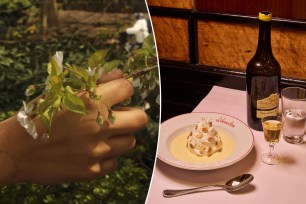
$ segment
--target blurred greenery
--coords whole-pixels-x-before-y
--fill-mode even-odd
[[[102,27],[95,31],[96,35],[88,35],[84,32],[80,32],[81,27],[77,26],[53,28],[46,32],[42,29],[40,5],[38,0],[0,0],[0,122],[11,116],[21,107],[26,87],[31,84],[44,82],[47,75],[47,64],[50,54],[59,50],[63,51],[65,62],[72,64],[83,64],[90,55],[97,50],[111,47],[111,53],[109,57],[126,61],[132,54],[127,52],[118,44],[107,45],[106,41],[111,38],[118,38],[119,33],[110,31],[107,27]],[[135,134],[137,144],[136,148],[126,155],[119,158],[118,163],[118,170],[102,178],[86,182],[70,183],[51,186],[47,186],[25,183],[21,183],[4,187],[0,191],[0,203],[24,203],[28,204],[45,203],[131,203],[144,203],[149,186],[152,170],[154,163],[157,140],[160,108],[155,99],[159,93],[159,88],[150,86],[150,90],[146,92],[146,97],[143,89],[136,88],[135,95],[130,101],[124,103],[133,106],[145,106],[150,119],[147,129]],[[137,10],[140,3],[144,4],[144,0],[132,1],[127,1],[123,4],[121,0],[105,1],[91,0],[90,3],[99,2],[111,4],[111,8],[105,8],[102,12],[109,11],[114,12],[116,7],[122,12],[125,5],[125,11],[132,12]],[[63,0],[58,2],[58,8],[64,10],[74,6],[72,3],[85,2],[81,0]],[[146,76],[149,84],[158,81],[158,74],[156,72]],[[115,26],[127,26],[125,21],[118,19]]]

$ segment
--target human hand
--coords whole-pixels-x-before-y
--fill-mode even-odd
[[[6,129],[4,142],[2,144],[13,156],[16,161],[17,167],[16,177],[12,182],[26,181],[44,184],[52,184],[90,179],[102,176],[114,170],[116,166],[116,157],[123,154],[135,146],[135,140],[131,133],[141,129],[146,125],[148,119],[145,113],[139,109],[128,107],[122,107],[114,110],[116,117],[115,123],[111,124],[107,120],[101,127],[95,123],[98,106],[90,100],[87,93],[84,92],[79,95],[84,100],[89,114],[81,115],[64,110],[58,113],[54,120],[51,132],[50,138],[46,140],[33,140],[19,124],[14,116],[1,124]],[[97,93],[103,96],[103,100],[106,105],[110,107],[129,98],[133,93],[133,88],[128,80],[116,78],[121,75],[119,71],[111,76],[102,76],[101,81],[106,83],[101,84],[97,90]],[[108,107],[101,105],[101,114],[104,118],[108,118]],[[36,121],[37,130],[40,136],[44,131],[43,125],[38,121]]]

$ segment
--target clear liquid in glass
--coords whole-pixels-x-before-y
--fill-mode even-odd
[[[284,127],[283,132],[284,138],[287,142],[296,144],[297,143],[302,143],[303,141],[305,127],[306,117],[306,112],[301,109],[289,109],[284,111]]]

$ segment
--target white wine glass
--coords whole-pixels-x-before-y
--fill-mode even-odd
[[[282,117],[278,116],[267,116],[261,119],[264,135],[265,140],[269,143],[270,151],[262,155],[261,160],[265,163],[270,165],[274,165],[278,164],[282,161],[281,160],[278,154],[274,153],[274,145],[279,142],[281,136],[283,131],[283,126]]]

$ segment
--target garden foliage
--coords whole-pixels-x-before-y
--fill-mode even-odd
[[[3,187],[0,192],[0,203],[144,203],[149,186],[155,155],[157,141],[159,118],[159,86],[158,73],[156,69],[144,74],[140,71],[157,64],[153,38],[148,38],[141,48],[128,53],[119,45],[110,46],[105,44],[105,38],[98,35],[89,37],[74,27],[64,30],[55,28],[44,34],[41,28],[39,5],[38,1],[22,0],[2,0],[0,6],[0,120],[4,120],[12,115],[22,106],[22,102],[25,98],[24,94],[27,87],[32,84],[45,83],[47,75],[47,66],[50,56],[56,51],[63,50],[65,62],[69,64],[84,65],[89,57],[98,50],[109,49],[107,61],[118,60],[126,62],[119,66],[132,78],[135,89],[135,93],[132,98],[120,105],[138,106],[143,107],[149,116],[150,121],[145,130],[136,134],[137,147],[128,154],[119,158],[118,170],[102,178],[86,182],[68,183],[52,186],[46,186],[24,183]],[[114,33],[110,37],[116,38],[120,34]]]

